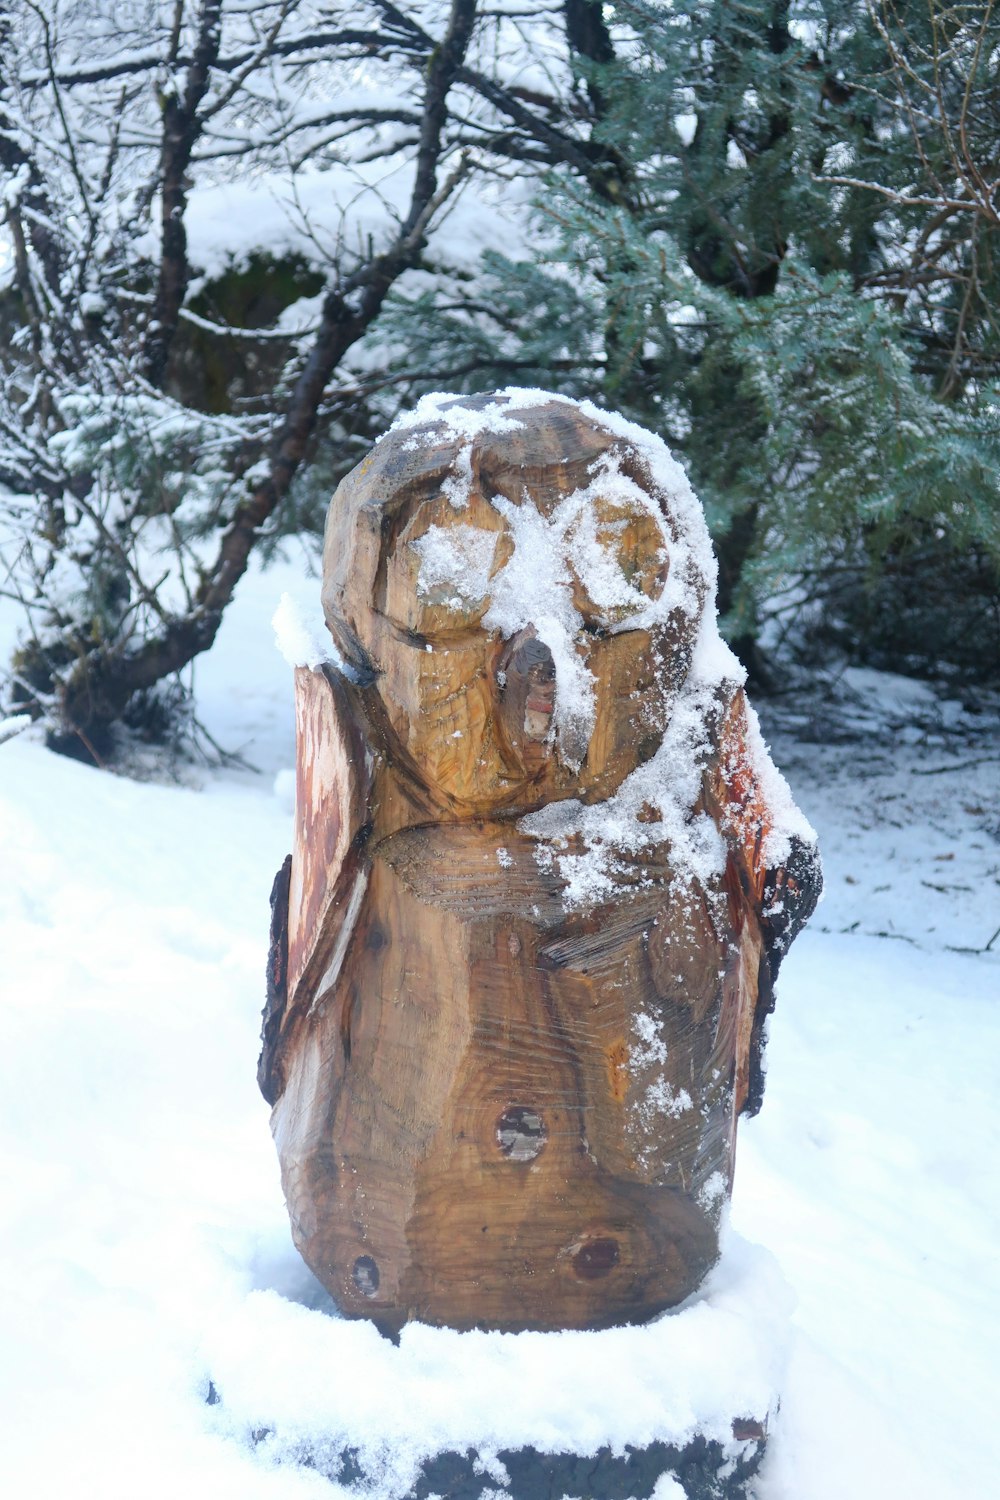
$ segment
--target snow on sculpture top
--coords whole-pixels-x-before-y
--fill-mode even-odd
[[[760,1104],[760,1046],[778,961],[819,893],[815,838],[770,760],[742,688],[743,670],[719,638],[714,611],[715,563],[701,509],[683,473],[658,439],[616,416],[544,392],[511,390],[484,397],[427,396],[338,488],[327,525],[322,599],[336,665],[318,663],[315,642],[285,614],[281,633],[310,663],[297,674],[299,753],[295,850],[286,894],[279,889],[262,1069],[299,1246],[345,1309],[393,1327],[414,1314],[458,1326],[585,1326],[644,1317],[688,1294],[716,1254],[719,1212],[730,1185],[737,1113]]]
[[[581,837],[589,853],[564,858],[571,898],[613,888],[614,848],[635,853],[663,836],[641,810],[654,807],[675,841],[675,857],[703,878],[725,861],[724,840],[698,805],[701,772],[711,751],[705,728],[744,683],[744,669],[719,637],[714,606],[716,564],[703,514],[686,476],[660,439],[611,412],[535,390],[512,389],[484,399],[429,395],[398,422],[343,487],[331,512],[326,551],[324,595],[328,624],[348,660],[365,670],[415,637],[426,651],[468,649],[471,635],[482,644],[517,641],[527,631],[551,659],[553,686],[535,733],[550,750],[548,775],[533,779],[538,804],[553,809],[521,827],[548,839]],[[448,785],[454,806],[514,805],[527,791],[514,776],[498,774],[489,716],[452,706],[452,739],[463,738],[464,763],[481,773]],[[816,838],[767,755],[752,709],[745,708],[744,750],[748,778],[763,789],[768,812],[764,859],[775,866],[788,857],[793,838],[810,845]],[[611,694],[620,726],[644,741],[634,772],[592,743],[599,699]],[[625,697],[616,676],[601,668],[622,649],[605,643],[624,634],[651,679]],[[431,706],[420,698],[436,675],[436,663],[420,663],[416,697],[425,716]],[[410,747],[418,753],[426,741],[415,715],[405,723]],[[392,531],[388,547],[372,546],[374,524]],[[483,676],[472,672],[469,693],[478,692]]]

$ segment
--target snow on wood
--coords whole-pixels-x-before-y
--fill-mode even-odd
[[[8,716],[0,719],[0,744],[20,733],[32,723],[30,715],[21,714]]]
[[[294,593],[287,591],[283,593],[272,618],[276,644],[285,661],[292,667],[305,667],[315,671],[325,663],[337,666],[342,664],[325,626],[314,590],[300,587]]]

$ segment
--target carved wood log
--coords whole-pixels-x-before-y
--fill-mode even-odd
[[[514,393],[426,406],[391,432],[341,485],[330,507],[322,600],[340,664],[296,671],[298,750],[295,839],[287,895],[276,886],[261,1085],[269,1101],[295,1239],[306,1260],[348,1315],[370,1317],[390,1333],[412,1318],[463,1328],[592,1328],[645,1319],[689,1296],[718,1254],[718,1218],[731,1186],[737,1114],[760,1104],[760,1043],[778,961],[819,895],[816,848],[769,759],[714,621],[714,566],[701,512],[682,474],[655,438],[572,402]]]

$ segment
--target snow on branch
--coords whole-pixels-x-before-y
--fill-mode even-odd
[[[559,162],[594,178],[584,122],[550,107],[556,77],[573,78],[568,42],[554,11],[482,11],[476,0],[453,0],[445,7],[362,0],[337,27],[326,10],[279,0],[197,0],[187,7],[150,8],[136,0],[51,10],[34,0],[11,0],[0,17],[0,163],[7,175],[0,240],[0,271],[22,319],[0,350],[0,470],[21,498],[1,503],[16,530],[17,597],[44,601],[26,617],[22,655],[36,709],[93,745],[132,703],[209,646],[253,550],[276,533],[288,504],[317,505],[306,471],[315,453],[329,452],[340,469],[390,419],[407,389],[368,346],[387,298],[402,279],[416,275],[443,283],[495,241],[499,208],[495,182],[512,160]]]

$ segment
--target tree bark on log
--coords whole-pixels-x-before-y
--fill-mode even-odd
[[[665,1475],[675,1479],[687,1500],[745,1500],[763,1459],[768,1435],[760,1422],[733,1423],[737,1434],[730,1446],[698,1435],[682,1447],[657,1440],[642,1448],[629,1445],[621,1454],[606,1446],[594,1454],[544,1453],[533,1447],[501,1450],[497,1456],[509,1475],[511,1500],[564,1500],[570,1496],[585,1500],[649,1500]],[[422,1465],[419,1477],[403,1500],[429,1500],[446,1495],[447,1500],[494,1500],[508,1491],[500,1489],[474,1448],[461,1452],[446,1450]],[[370,1478],[350,1448],[335,1454],[319,1456],[308,1465],[342,1487],[364,1494]]]

